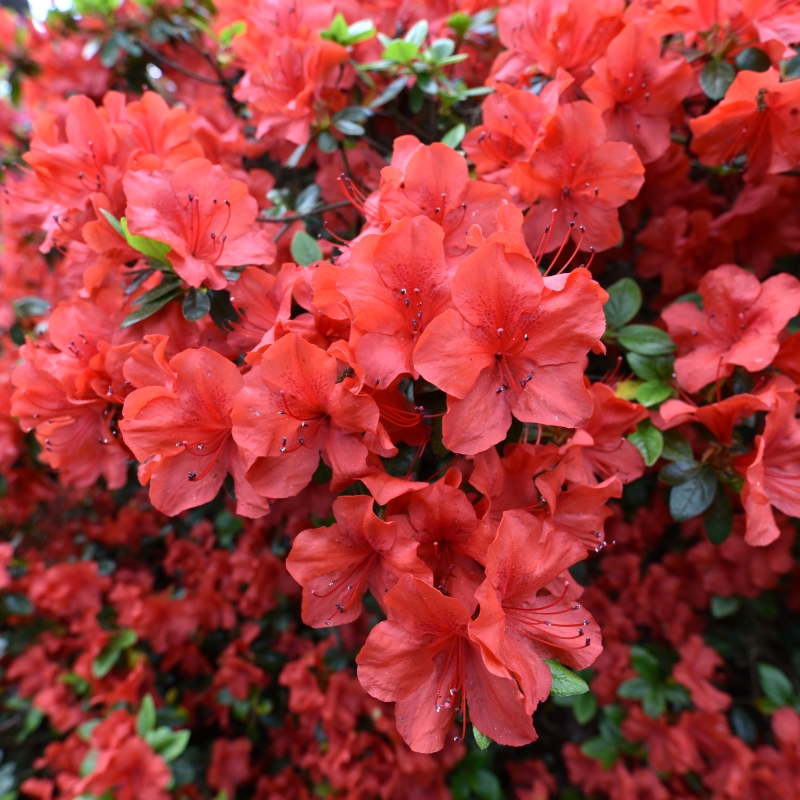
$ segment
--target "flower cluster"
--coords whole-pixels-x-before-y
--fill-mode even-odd
[[[722,8],[648,0],[509,0],[496,9],[485,4],[249,1],[134,3],[83,2],[38,24],[4,11],[0,19],[0,156],[0,466],[0,615],[9,634],[0,650],[0,739],[11,729],[19,757],[0,759],[0,794],[49,800],[276,800],[325,796],[381,800],[512,797],[710,798],[800,798],[800,636],[796,520],[800,518],[800,55],[800,4],[734,1]]]

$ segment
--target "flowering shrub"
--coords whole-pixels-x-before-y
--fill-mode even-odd
[[[3,10],[0,20],[1,267],[0,272],[0,800],[308,800],[315,797],[394,800],[603,800],[790,800],[800,797],[800,421],[800,5],[799,1],[534,0],[392,3],[297,0],[79,0],[38,24]]]

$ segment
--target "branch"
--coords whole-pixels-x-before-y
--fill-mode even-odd
[[[220,83],[220,81],[200,75],[184,67],[170,58],[160,53],[143,40],[137,39],[139,46],[154,58],[160,61],[166,66],[200,82],[216,86],[228,86],[224,83]]]
[[[329,204],[320,206],[308,212],[289,216],[271,218],[265,217],[257,217],[256,221],[267,223],[286,223],[287,225],[297,220],[301,220],[317,216],[321,213],[351,205],[350,200],[344,200]]]

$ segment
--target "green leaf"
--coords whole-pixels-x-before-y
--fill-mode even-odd
[[[771,66],[771,61],[768,55],[760,47],[748,47],[737,54],[735,61],[737,69],[758,72],[766,72]]]
[[[636,677],[622,682],[617,689],[617,693],[619,697],[627,699],[636,699],[641,700],[647,693],[650,689],[650,683],[641,677]]]
[[[122,226],[119,220],[111,214],[106,210],[101,208],[100,210],[113,229],[121,236],[126,239],[125,231]]]
[[[680,684],[674,683],[668,683],[663,686],[665,698],[673,705],[682,708],[691,708],[692,702],[688,690]]]
[[[414,44],[419,47],[423,44],[428,34],[428,28],[429,28],[427,20],[422,19],[413,25],[405,35],[403,41]]]
[[[79,738],[85,743],[89,743],[93,730],[102,721],[99,719],[89,719],[77,727],[76,731]]]
[[[334,126],[342,133],[346,135],[357,136],[363,135],[365,132],[365,128],[358,123],[347,119],[340,119],[333,122]]]
[[[163,297],[163,298],[141,306],[126,316],[120,324],[121,328],[129,327],[148,318],[156,313],[160,310],[169,302],[177,297],[180,293],[180,289],[176,288],[174,292]]]
[[[460,145],[466,133],[466,127],[463,123],[459,123],[444,134],[441,140],[442,143],[454,149]]]
[[[382,55],[382,58],[391,61],[405,64],[411,62],[419,53],[419,46],[413,43],[401,40],[396,40],[387,46]]]
[[[628,325],[620,329],[617,339],[618,343],[626,349],[644,355],[667,355],[675,350],[675,345],[666,332],[652,326],[642,325]]]
[[[618,757],[619,753],[619,748],[615,743],[601,736],[597,736],[589,739],[582,743],[579,750],[588,757],[600,761],[604,769],[608,769],[614,764]]]
[[[659,380],[646,381],[636,390],[636,400],[643,405],[648,408],[659,405],[671,396],[672,392],[672,388],[664,384]]]
[[[628,440],[639,450],[642,455],[646,465],[649,467],[654,465],[662,453],[664,441],[662,433],[648,419],[643,421],[638,425],[637,430],[628,435]]]
[[[130,304],[135,307],[150,304],[168,295],[172,298],[181,292],[181,280],[175,276],[165,275],[157,286],[133,299]]]
[[[694,457],[691,446],[686,438],[676,430],[663,431],[664,441],[664,448],[662,454],[663,458],[670,461],[692,461]]]
[[[327,30],[320,31],[321,38],[330,41],[334,41],[341,44],[347,44],[348,36],[348,26],[344,16],[340,13],[337,13],[330,26]]]
[[[96,767],[99,755],[99,751],[95,749],[90,749],[86,754],[79,768],[79,777],[86,777],[92,773]]]
[[[722,619],[733,615],[741,608],[741,598],[734,596],[711,596],[710,607],[712,616],[716,619]]]
[[[721,100],[724,96],[735,78],[736,73],[732,65],[719,59],[713,59],[705,65],[700,75],[699,81],[702,89],[706,96],[713,100]]]
[[[158,262],[165,265],[170,265],[170,260],[166,257],[171,248],[169,244],[152,239],[148,237],[130,234],[128,227],[127,220],[124,216],[120,221],[120,225],[127,242],[133,249]]]
[[[673,487],[670,492],[669,504],[672,517],[677,522],[684,522],[704,512],[711,504],[715,496],[717,485],[717,479],[712,467],[704,465],[686,481]]]
[[[186,730],[174,731],[167,727],[159,727],[160,728],[148,732],[144,737],[153,750],[163,758],[168,763],[176,759],[185,751],[190,739],[190,731]]]
[[[585,725],[593,719],[598,709],[597,699],[591,691],[575,696],[572,704],[572,708],[576,721],[581,725]]]
[[[218,38],[220,43],[223,48],[229,48],[236,37],[242,35],[246,32],[246,24],[242,19],[224,28],[220,33]]]
[[[130,646],[137,641],[137,636],[135,632],[129,629],[119,636],[113,637],[94,660],[91,668],[93,676],[99,679],[105,677],[115,665],[124,649]]]
[[[319,245],[316,240],[304,231],[298,231],[293,237],[290,248],[291,254],[294,260],[298,265],[307,266],[317,261],[322,260],[323,254]]]
[[[430,46],[429,51],[435,62],[439,62],[453,55],[455,48],[455,43],[452,39],[442,38],[434,41]]]
[[[14,311],[17,318],[26,318],[45,315],[50,310],[50,306],[49,302],[41,298],[33,296],[27,296],[18,299],[13,302]]]
[[[12,791],[15,784],[15,780],[14,776],[16,769],[16,765],[12,762],[7,762],[0,767],[0,800],[16,800],[18,794]]]
[[[30,615],[33,611],[33,605],[26,595],[17,593],[8,593],[3,599],[3,604],[7,612],[14,615]]]
[[[420,89],[419,85],[415,84],[410,91],[408,99],[409,109],[415,114],[420,112],[424,104],[425,98],[423,91]]]
[[[470,787],[475,795],[482,800],[502,800],[503,796],[502,788],[499,779],[493,773],[486,769],[479,768],[469,776],[469,781]]]
[[[625,355],[629,365],[636,375],[638,377],[645,381],[659,381],[666,384],[672,377],[674,369],[674,359],[672,355],[660,356],[647,356],[631,352]]]
[[[374,37],[376,33],[376,29],[371,19],[363,19],[352,24],[348,27],[346,44],[353,45],[367,40]]]
[[[397,97],[407,85],[409,80],[409,76],[402,76],[392,81],[384,90],[384,91],[371,102],[368,107],[372,110],[384,105]]]
[[[353,105],[345,108],[338,112],[334,116],[334,121],[345,119],[360,123],[365,121],[371,117],[372,113],[368,108],[357,105]],[[319,193],[319,187],[314,184],[309,185],[316,187]]]
[[[662,676],[661,668],[657,658],[645,648],[634,644],[631,648],[631,659],[634,670],[651,685],[660,681]]]
[[[290,168],[296,168],[308,148],[309,142],[307,142],[297,146],[286,161],[286,166]]]
[[[714,499],[704,514],[704,523],[708,539],[715,545],[720,545],[726,541],[732,531],[734,514],[730,497],[723,483],[718,482]]]
[[[752,718],[745,709],[740,706],[736,706],[730,709],[730,720],[732,729],[737,736],[751,746],[755,745],[758,735],[758,729]]]
[[[676,486],[682,484],[691,479],[700,468],[700,464],[692,460],[679,460],[664,466],[659,473],[659,480],[671,486]]]
[[[115,39],[111,38],[104,43],[100,51],[100,60],[102,65],[108,69],[113,68],[117,63],[119,56],[119,47]]]
[[[552,676],[552,681],[550,693],[553,696],[569,696],[582,694],[589,691],[587,683],[579,676],[555,660],[544,659],[545,663],[549,666]]]
[[[455,12],[448,20],[448,27],[455,31],[459,37],[463,37],[469,29],[472,22],[472,20],[470,16],[462,12]]]
[[[149,733],[154,730],[156,722],[156,709],[152,695],[148,693],[143,699],[136,720],[136,728],[138,735],[144,738]]]
[[[311,213],[319,202],[320,196],[320,187],[316,184],[311,183],[299,192],[295,201],[294,209],[297,214],[301,215]]]
[[[610,328],[617,329],[623,326],[636,316],[642,304],[642,295],[640,287],[633,279],[625,277],[608,287],[609,298],[604,307],[607,324]]]
[[[642,707],[645,713],[652,718],[657,718],[664,713],[666,706],[666,698],[664,688],[660,686],[651,686],[649,691],[642,700]]]
[[[800,55],[796,55],[796,56],[781,62],[781,72],[786,80],[792,80],[800,77]]]
[[[439,93],[439,85],[431,74],[423,72],[418,74],[415,89],[418,89],[428,95],[435,96]]]
[[[472,728],[474,737],[476,742],[478,746],[481,750],[486,750],[492,742],[492,739],[481,732],[473,725]]]
[[[778,668],[772,665],[765,663],[758,663],[758,672],[760,684],[763,691],[767,698],[777,707],[782,707],[790,704],[794,694],[794,689],[792,684],[788,677]]]
[[[320,150],[326,153],[335,153],[339,145],[337,139],[328,131],[321,131],[317,138],[317,144]]]
[[[211,306],[211,301],[207,293],[199,289],[194,288],[190,288],[186,294],[182,306],[182,312],[185,319],[191,322],[199,321],[209,313]]]

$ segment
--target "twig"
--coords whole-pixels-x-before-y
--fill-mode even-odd
[[[143,40],[137,39],[139,46],[154,58],[162,62],[164,65],[200,82],[216,86],[227,86],[227,84],[198,74],[184,67],[170,58],[162,54],[153,48]]]
[[[351,205],[350,200],[345,200],[320,206],[308,212],[289,216],[271,218],[265,217],[257,217],[257,222],[272,223],[283,223],[290,224],[295,221],[305,219],[316,216],[324,212],[340,208]]]

